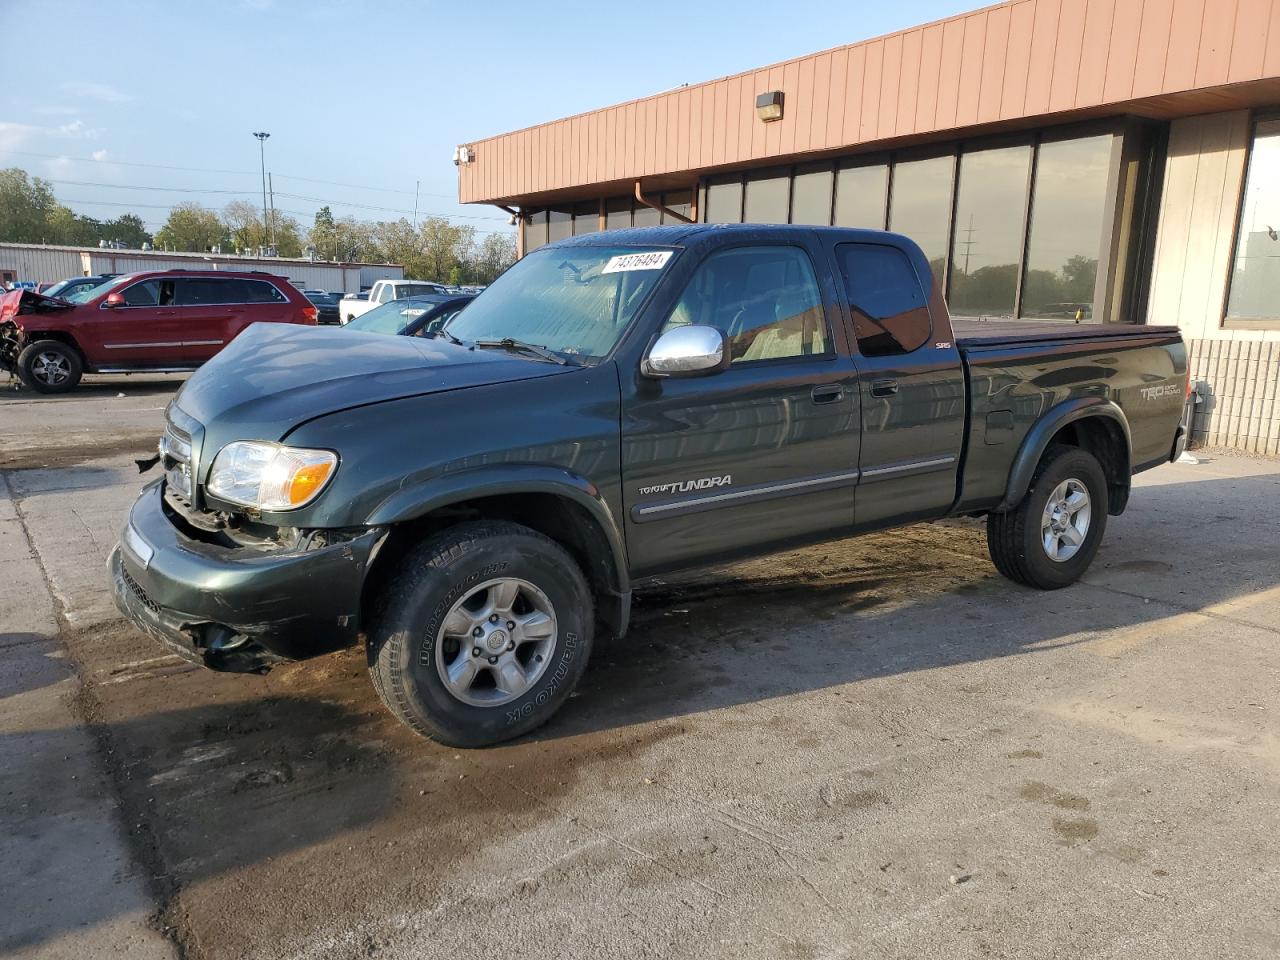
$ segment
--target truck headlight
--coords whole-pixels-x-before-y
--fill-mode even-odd
[[[303,506],[316,497],[336,470],[339,458],[331,451],[296,448],[264,441],[235,441],[224,446],[214,459],[207,486],[208,493],[228,502],[267,511],[287,511]]]

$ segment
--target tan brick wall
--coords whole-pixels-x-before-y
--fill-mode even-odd
[[[1280,343],[1272,341],[1210,340],[1187,340],[1192,379],[1198,383],[1203,400],[1197,407],[1191,438],[1192,446],[1208,445],[1234,448],[1261,454],[1280,455]]]

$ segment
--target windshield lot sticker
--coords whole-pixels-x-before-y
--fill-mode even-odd
[[[642,270],[661,270],[672,256],[672,251],[655,251],[650,252],[615,256],[611,258],[603,269],[601,274]]]

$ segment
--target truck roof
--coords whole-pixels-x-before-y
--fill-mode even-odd
[[[890,243],[894,245],[914,245],[910,239],[902,235],[883,230],[798,224],[767,224],[737,223],[715,224],[695,223],[618,229],[567,238],[548,245],[558,247],[574,246],[635,245],[690,245],[706,238],[728,234],[759,235],[763,238],[802,232],[835,233],[850,241]]]

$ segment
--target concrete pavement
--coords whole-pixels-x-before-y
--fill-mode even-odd
[[[1280,735],[1274,698],[1280,676],[1280,463],[1209,455],[1199,466],[1165,466],[1140,478],[1128,513],[1114,519],[1087,582],[1050,595],[1015,587],[994,574],[976,521],[928,525],[818,547],[642,588],[629,639],[597,651],[578,696],[536,737],[492,750],[459,753],[417,739],[388,718],[370,689],[358,650],[248,678],[191,670],[118,621],[106,600],[100,562],[140,481],[130,461],[153,443],[160,414],[139,409],[96,458],[42,463],[27,453],[6,475],[23,518],[0,536],[30,538],[36,558],[9,547],[0,592],[6,631],[32,638],[5,649],[25,698],[84,680],[93,736],[67,716],[19,710],[3,699],[1,740],[29,759],[4,816],[36,797],[54,797],[25,829],[33,846],[0,864],[6,890],[40,851],[88,850],[84,888],[124,896],[103,878],[124,879],[130,899],[84,904],[77,920],[31,923],[25,948],[71,953],[82,929],[148,932],[140,919],[154,911],[188,957],[856,957],[1274,957],[1280,950],[1280,839]],[[79,810],[121,806],[130,857],[102,820],[117,846],[85,847],[59,809]],[[87,789],[57,776],[68,735],[94,745],[84,756],[110,774]],[[56,871],[37,876],[29,900],[58,895]]]

